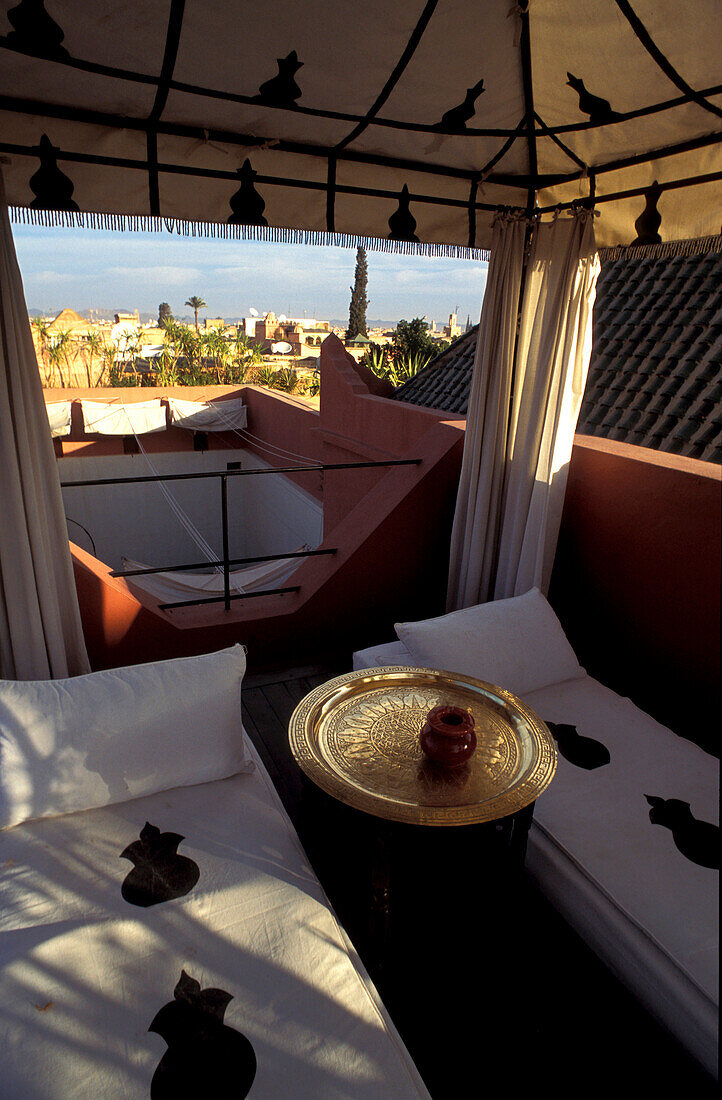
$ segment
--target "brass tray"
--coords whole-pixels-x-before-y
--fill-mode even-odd
[[[301,769],[324,791],[350,806],[390,820],[432,825],[455,825],[477,823],[505,817],[531,803],[551,782],[556,766],[556,747],[547,727],[530,708],[504,688],[442,670],[398,666],[363,670],[341,675],[318,687],[301,701],[290,718],[288,742]],[[417,740],[428,711],[438,704],[453,704],[467,708],[475,718],[478,748],[467,763],[455,768],[444,768],[427,761]]]

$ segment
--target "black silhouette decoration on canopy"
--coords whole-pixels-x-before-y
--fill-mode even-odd
[[[635,228],[637,232],[637,236],[632,245],[641,245],[659,243],[662,239],[658,231],[661,224],[661,216],[657,208],[661,190],[657,180],[652,185],[645,193],[646,206],[635,222]]]
[[[399,196],[399,207],[391,216],[388,223],[390,229],[389,240],[418,242],[419,238],[415,234],[416,222],[409,208],[410,198],[408,187],[405,184]]]
[[[147,822],[140,833],[140,839],[127,846],[120,857],[131,861],[134,866],[125,879],[121,888],[122,897],[131,904],[141,907],[147,907],[183,896],[190,892],[199,879],[200,871],[194,860],[176,853],[178,846],[185,838],[179,834],[171,832],[161,832],[159,828]]]
[[[0,62],[9,51],[35,58],[20,71],[12,59],[1,110],[14,116],[0,150],[22,158],[35,154],[39,129],[63,135],[57,161],[83,163],[83,192],[91,225],[117,227],[118,217],[172,217],[162,206],[159,180],[165,173],[173,178],[173,221],[216,219],[215,205],[204,202],[199,181],[229,177],[213,164],[189,164],[177,139],[215,140],[230,150],[256,143],[281,149],[283,156],[264,160],[265,179],[274,181],[279,198],[300,192],[319,199],[298,204],[299,225],[278,229],[279,240],[319,228],[324,205],[326,230],[335,232],[335,197],[345,193],[359,198],[365,235],[384,237],[386,215],[369,225],[366,198],[383,199],[414,172],[414,203],[443,208],[446,217],[424,219],[425,244],[454,250],[487,244],[493,214],[509,206],[531,212],[537,195],[546,194],[540,215],[578,208],[579,200],[568,185],[589,180],[590,204],[603,214],[607,203],[635,199],[650,181],[639,168],[661,159],[679,167],[665,176],[664,193],[718,180],[706,155],[690,161],[690,154],[720,146],[722,106],[715,102],[717,86],[705,87],[709,58],[673,50],[689,71],[679,72],[627,0],[615,0],[621,17],[608,26],[594,13],[581,33],[574,23],[573,4],[568,9],[568,57],[579,57],[578,34],[593,36],[604,28],[616,60],[603,87],[581,62],[555,79],[570,116],[547,124],[540,112],[551,44],[532,32],[528,0],[514,7],[516,33],[506,94],[485,105],[484,126],[473,122],[485,80],[474,81],[454,105],[441,99],[423,124],[416,120],[419,46],[438,45],[439,57],[453,73],[461,36],[488,34],[490,50],[508,49],[510,35],[496,26],[495,5],[462,4],[452,27],[437,0],[415,5],[406,0],[388,27],[388,48],[396,62],[380,83],[384,62],[355,71],[351,97],[343,80],[323,79],[323,65],[314,76],[314,103],[305,103],[298,75],[303,65],[295,49],[280,57],[271,45],[259,59],[269,77],[256,88],[244,86],[244,49],[257,52],[269,38],[250,36],[241,5],[229,5],[228,32],[219,46],[226,72],[229,48],[235,50],[237,81],[217,87],[202,65],[194,74],[192,57],[203,55],[202,29],[185,18],[194,5],[174,0],[169,5],[164,49],[150,50],[140,69],[130,67],[103,15],[90,19],[79,0],[7,0],[7,34],[0,29]],[[8,179],[9,205],[81,213],[71,197],[72,187],[49,155],[49,170],[35,179],[35,202],[13,172]],[[658,91],[655,81],[632,88],[615,78],[626,73],[641,49],[675,92]],[[369,21],[364,5],[351,5],[347,14],[347,69],[357,62],[357,40]],[[661,244],[655,193],[651,190],[634,245]],[[229,224],[266,226],[260,200],[248,205],[242,186]],[[388,240],[421,243],[403,195]],[[202,117],[181,123],[166,110],[181,95],[202,96]],[[672,197],[677,235],[700,232],[700,219],[688,217]],[[337,182],[336,167],[344,162],[376,167],[351,182]],[[593,157],[575,148],[575,138],[591,126],[600,127]],[[255,104],[261,117],[230,123],[229,103]],[[148,193],[144,210],[126,180],[145,173]],[[634,146],[624,139],[623,127],[608,124],[635,118]],[[689,209],[702,202],[707,234],[711,202],[691,191]],[[303,4],[289,7],[287,32],[293,36],[293,19],[306,19]],[[617,216],[609,222],[617,246],[626,245],[633,232],[619,234]],[[100,194],[113,194],[113,212],[97,209]],[[610,172],[620,174],[612,189],[596,186]],[[691,242],[674,240],[668,250],[691,251]],[[705,46],[711,54],[716,28],[710,21]],[[117,143],[104,141],[96,127],[121,136]],[[694,0],[694,20],[703,19],[704,0]],[[515,97],[522,99],[518,116],[507,117]],[[141,86],[153,100],[149,112],[142,106]],[[344,213],[349,233],[359,228],[352,214]],[[180,42],[184,43],[182,71],[175,72]],[[327,173],[307,170],[315,157]],[[276,136],[279,109],[283,123],[283,138]],[[145,137],[145,143],[127,140],[130,132]],[[339,139],[337,127],[348,122],[350,129]],[[97,103],[88,95],[88,87],[99,89]],[[703,113],[715,120],[705,128]],[[399,174],[389,183],[388,169]]]
[[[462,132],[467,128],[467,124],[473,117],[476,111],[475,104],[477,99],[484,92],[484,80],[480,79],[476,84],[467,89],[464,100],[457,106],[444,113],[436,128],[442,131]]]
[[[644,795],[650,807],[649,818],[653,824],[662,826],[671,830],[674,843],[681,854],[691,861],[703,867],[720,870],[720,828],[714,824],[696,819],[692,813],[690,803],[676,799],[667,799],[657,796]]]
[[[263,215],[265,207],[265,202],[254,186],[256,174],[252,167],[250,160],[247,158],[237,173],[241,181],[241,185],[230,199],[230,205],[233,212],[228,219],[228,224],[238,224],[267,226],[268,222]]]
[[[295,80],[295,73],[302,67],[303,62],[299,61],[295,50],[289,53],[285,59],[277,58],[278,75],[260,85],[257,101],[270,106],[283,107],[293,107],[302,94],[301,90]]]
[[[150,1093],[152,1100],[240,1100],[248,1095],[256,1075],[257,1063],[252,1044],[242,1033],[224,1023],[224,1013],[233,996],[220,988],[201,989],[200,983],[183,970],[174,991],[174,1000],[167,1003],[158,1012],[147,1030],[161,1036],[169,1046],[153,1074]]]
[[[579,108],[581,112],[588,115],[591,122],[596,123],[604,123],[613,121],[621,116],[611,108],[611,104],[606,100],[590,93],[586,88],[583,80],[567,71],[567,84],[577,92],[579,99]]]
[[[561,755],[570,763],[577,767],[587,770],[592,770],[610,764],[611,758],[608,748],[598,740],[579,734],[576,725],[562,724],[546,721],[545,723],[554,737]]]
[[[31,208],[53,210],[78,211],[79,207],[72,199],[74,188],[72,181],[58,168],[56,158],[58,149],[52,145],[47,135],[43,134],[39,144],[35,149],[42,165],[30,179],[29,184],[36,198],[30,203]]]
[[[21,52],[50,59],[64,59],[68,57],[68,51],[61,44],[64,38],[63,30],[48,13],[45,9],[43,0],[22,0],[17,6],[8,10],[7,17],[14,29],[8,35],[8,43]]]

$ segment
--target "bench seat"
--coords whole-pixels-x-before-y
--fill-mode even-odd
[[[719,899],[719,872],[692,861],[686,839],[651,821],[648,798],[689,802],[692,814],[699,822],[718,823],[717,760],[663,726],[632,704],[586,674],[524,694],[523,699],[547,723],[575,726],[579,734],[602,743],[609,752],[609,762],[589,770],[572,763],[560,753],[553,784],[538,798],[528,846],[527,871],[550,900],[617,976],[711,1074],[717,1074]],[[355,669],[419,664],[401,641],[356,652]],[[692,854],[699,858],[695,845],[696,829],[692,825]],[[706,849],[702,828],[702,859]]]

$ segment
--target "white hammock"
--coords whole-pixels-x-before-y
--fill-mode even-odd
[[[128,584],[158,598],[159,602],[169,602],[224,595],[224,581],[223,572],[215,572],[203,575],[181,572],[167,572],[127,578]],[[302,564],[299,558],[284,558],[275,561],[258,563],[230,571],[230,582],[232,591],[241,593],[269,587],[278,587]],[[129,570],[149,568],[146,564],[122,557],[122,570]],[[298,551],[310,550],[309,545],[303,545]]]

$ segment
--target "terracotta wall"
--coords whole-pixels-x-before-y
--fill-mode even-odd
[[[720,595],[722,469],[714,465],[610,441],[577,436],[571,462],[565,506],[550,596],[584,667],[593,675],[680,733],[719,751]]]
[[[324,546],[337,548],[335,557],[308,559],[293,580],[303,586],[300,594],[239,601],[228,615],[200,608],[177,614],[173,623],[153,610],[151,600],[136,599],[124,582],[107,578],[107,569],[79,551],[75,558],[82,612],[94,668],[187,652],[202,652],[239,639],[248,645],[250,666],[310,658],[324,651],[343,653],[348,662],[353,649],[393,639],[393,621],[422,618],[443,611],[450,534],[465,422],[374,395],[338,342],[329,337],[324,348],[321,412],[301,400],[245,386],[251,431],[277,449],[276,458],[259,447],[259,455],[285,466],[287,450],[318,461],[337,462],[420,457],[422,466],[298,475],[305,488],[324,500]],[[550,597],[587,671],[683,734],[711,743],[717,739],[720,636],[720,514],[722,471],[717,466],[578,435],[572,456],[565,507]],[[169,433],[158,433],[152,446],[167,446]],[[119,446],[112,440],[78,446]]]
[[[250,432],[264,442],[257,444],[259,456],[281,467],[298,462],[286,452],[325,462],[353,462],[410,457],[421,459],[420,464],[360,471],[347,470],[297,475],[297,480],[324,501],[324,546],[336,550],[333,556],[306,559],[289,583],[298,584],[301,592],[234,602],[228,614],[215,607],[187,608],[164,616],[154,608],[153,601],[121,580],[108,577],[109,569],[80,550],[74,551],[77,584],[92,666],[97,668],[210,650],[239,640],[248,646],[250,668],[285,661],[303,663],[323,653],[343,654],[349,666],[353,649],[392,637],[394,620],[439,614],[443,609],[450,532],[463,440],[463,421],[447,422],[442,415],[387,401],[372,395],[338,340],[328,337],[323,371],[325,391],[320,414],[301,400],[245,386]]]

